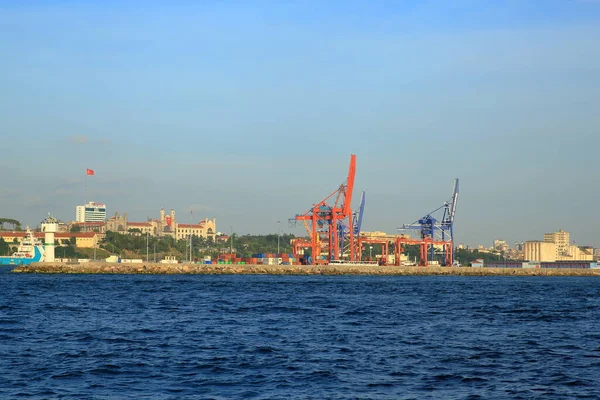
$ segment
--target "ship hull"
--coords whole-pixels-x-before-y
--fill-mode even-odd
[[[0,256],[0,265],[5,266],[28,265],[34,262],[38,262],[42,260],[43,254],[38,245],[34,249],[34,253],[32,257],[20,257],[4,256]]]

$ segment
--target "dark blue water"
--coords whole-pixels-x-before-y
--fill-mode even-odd
[[[530,399],[600,398],[600,279],[553,277],[409,277],[197,276],[23,275],[2,273],[0,277],[0,398],[81,399],[181,399],[281,398],[322,399]]]

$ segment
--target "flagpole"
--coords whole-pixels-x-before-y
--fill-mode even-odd
[[[83,208],[84,206],[83,219],[84,219],[83,224],[83,231],[85,231],[86,223],[86,217],[85,219],[86,211],[87,191],[87,168],[85,172],[84,183],[84,201]]]

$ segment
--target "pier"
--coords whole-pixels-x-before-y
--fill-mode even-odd
[[[568,268],[496,268],[474,267],[407,266],[339,265],[278,265],[202,264],[183,263],[179,264],[147,263],[138,264],[128,263],[88,262],[84,263],[34,263],[17,267],[11,272],[16,273],[67,274],[203,274],[207,275],[222,274],[260,274],[283,275],[353,275],[408,276],[553,276],[600,276],[600,269]]]

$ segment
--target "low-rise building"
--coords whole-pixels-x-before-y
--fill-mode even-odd
[[[93,248],[98,246],[100,235],[95,232],[74,232],[70,233],[58,232],[54,234],[55,242],[55,246],[67,246],[71,243],[73,238],[75,238],[75,247],[84,248]],[[26,235],[26,231],[0,231],[0,238],[3,238],[9,245],[13,243],[18,245]],[[45,233],[41,232],[34,232],[34,236],[44,242]]]
[[[470,263],[471,267],[484,267],[485,262],[484,261],[484,260],[480,258],[475,260]]]
[[[144,235],[148,234],[152,236],[156,236],[155,232],[155,228],[151,222],[128,222],[126,226],[127,226],[127,232],[131,232],[133,230],[139,230],[140,234]]]
[[[72,222],[69,226],[68,232],[71,232],[73,228],[77,228],[79,232],[94,232],[103,234],[106,232],[106,228],[107,222]]]

